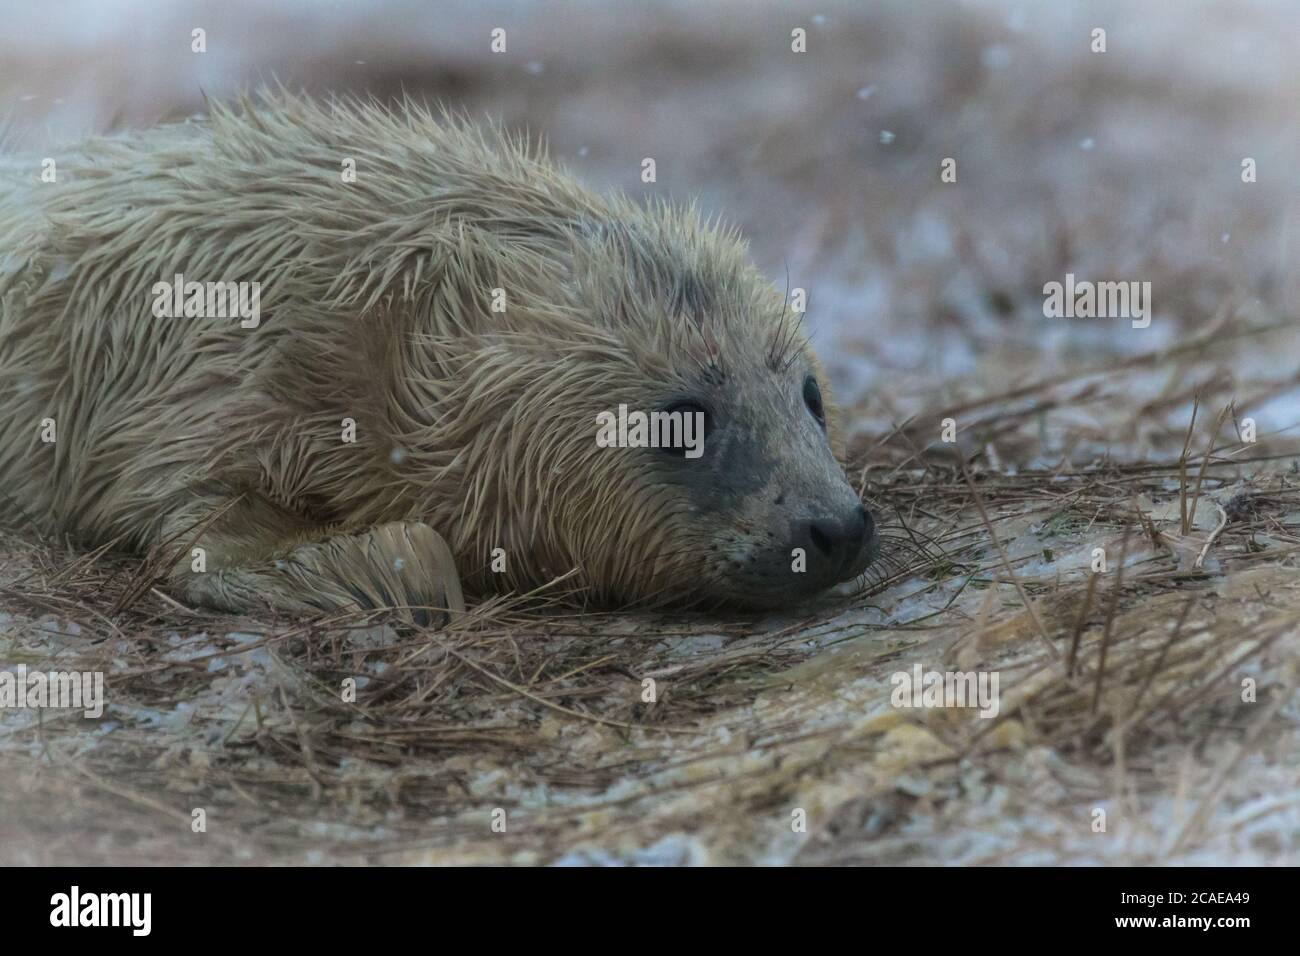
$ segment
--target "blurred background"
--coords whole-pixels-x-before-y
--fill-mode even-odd
[[[553,154],[591,186],[689,200],[740,225],[773,283],[809,290],[808,322],[842,402],[858,406],[853,426],[866,434],[1020,381],[1105,367],[1110,360],[1158,351],[1210,330],[1282,325],[1298,305],[1291,241],[1297,222],[1300,4],[1267,0],[1150,0],[1146,2],[995,0],[860,3],[636,2],[190,0],[71,0],[56,4],[0,3],[0,109],[10,150],[53,150],[83,135],[202,113],[205,100],[276,80],[294,89],[414,96],[448,104],[545,137]],[[1142,455],[1162,438],[1181,438],[1191,394],[1165,404],[1180,420],[1157,428],[1151,402],[1169,394],[1165,377],[1137,374],[1121,388],[1069,403],[1073,437],[1045,453]],[[1220,370],[1206,369],[1194,385],[1231,393],[1269,431],[1297,424],[1296,338],[1226,337],[1216,357],[1231,366],[1231,388]],[[1069,272],[1082,279],[1151,281],[1155,320],[1144,330],[1115,319],[1045,319],[1042,287]],[[658,183],[640,183],[640,160],[656,159]],[[956,159],[957,183],[939,181],[943,159]],[[794,28],[807,30],[807,53],[790,51]],[[491,53],[491,30],[506,30],[507,51]],[[1242,183],[1242,160],[1255,159],[1257,182]],[[206,32],[206,53],[190,51],[195,28]],[[1093,52],[1095,28],[1105,29],[1106,53]],[[1117,421],[1115,403],[1144,415]]]

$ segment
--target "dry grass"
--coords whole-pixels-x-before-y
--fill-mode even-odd
[[[333,617],[305,623],[240,620],[182,608],[156,590],[149,563],[69,552],[10,529],[2,602],[14,611],[5,659],[32,667],[107,671],[110,711],[98,727],[65,715],[7,725],[0,750],[5,776],[3,842],[9,860],[222,861],[330,860],[443,861],[602,859],[606,853],[653,860],[938,861],[927,853],[959,833],[971,860],[1175,859],[1232,840],[1243,769],[1294,774],[1294,696],[1300,620],[1300,475],[1277,462],[1297,449],[1280,437],[1243,446],[1219,418],[1163,437],[1187,453],[1133,463],[1105,462],[1012,472],[1006,460],[1020,433],[1037,429],[1033,408],[1011,415],[1002,399],[996,420],[973,419],[960,456],[922,445],[922,429],[902,427],[860,445],[854,465],[868,497],[897,515],[887,559],[857,592],[793,618],[726,621],[584,613],[538,597],[483,602],[447,630],[398,633],[369,617]],[[1002,679],[1002,711],[992,720],[967,710],[915,711],[891,708],[889,675],[918,663],[933,670],[997,669]],[[962,813],[989,809],[972,796],[972,776],[983,794],[998,790],[1037,805],[1014,838],[982,847]],[[1047,405],[1069,382],[1045,384],[1019,397]],[[1236,852],[1296,852],[1276,834]],[[1153,804],[1179,791],[1184,788],[1182,812],[1152,815]],[[1090,832],[1092,807],[1108,808],[1108,834]],[[1109,572],[1089,573],[1092,547],[1107,549]],[[208,833],[190,833],[191,808],[207,810]],[[794,807],[808,811],[809,833],[790,833]],[[347,677],[364,677],[354,704],[339,694]],[[1241,702],[1244,675],[1258,679],[1257,702]],[[1143,850],[1130,829],[1160,823]],[[491,810],[507,811],[506,833],[491,831]],[[657,701],[642,702],[644,679],[656,680]],[[916,831],[952,818],[940,834]]]

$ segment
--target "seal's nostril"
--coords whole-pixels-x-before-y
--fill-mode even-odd
[[[874,537],[874,522],[865,508],[860,505],[852,505],[830,517],[806,518],[796,523],[792,529],[794,546],[804,548],[811,561],[809,568],[817,573],[810,578],[823,584],[830,579],[840,580],[845,576],[859,573],[870,559],[866,549]]]
[[[809,537],[816,548],[824,555],[829,556],[834,548],[833,537],[822,530],[829,524],[826,522],[815,522],[809,526]]]
[[[847,567],[857,559],[871,534],[872,522],[866,510],[860,506],[840,517],[819,519],[809,522],[805,527],[804,538],[821,557],[828,560],[832,568]]]

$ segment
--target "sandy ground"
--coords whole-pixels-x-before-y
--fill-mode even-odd
[[[593,187],[699,203],[740,226],[775,284],[808,289],[808,322],[851,424],[850,476],[890,523],[891,556],[865,583],[820,603],[762,619],[588,614],[493,600],[448,631],[399,634],[378,623],[337,619],[301,624],[187,612],[157,593],[137,562],[106,556],[90,562],[8,519],[0,556],[0,665],[106,670],[110,703],[103,718],[0,710],[0,862],[1085,863],[1294,863],[1300,860],[1300,712],[1295,693],[1300,652],[1299,283],[1290,266],[1297,213],[1300,8],[1281,2],[871,4],[282,4],[234,3],[92,3],[1,10],[8,150],[43,157],[78,135],[202,112],[204,99],[275,77],[293,87],[428,96],[545,136],[553,153]],[[1151,282],[1153,320],[1044,318],[1043,285],[1067,276]],[[891,676],[914,668],[998,673],[1000,713],[892,707]],[[488,53],[491,29],[507,29],[507,53]],[[207,30],[208,53],[190,53],[192,28]],[[790,52],[793,28],[807,29],[808,53]],[[645,156],[656,158],[658,183],[639,180]],[[958,428],[956,448],[939,441],[944,417]],[[359,681],[355,704],[338,699],[346,677]],[[1109,555],[1107,572],[1090,573],[1096,547]],[[1106,53],[1089,49],[1095,27],[1106,29]],[[956,160],[957,182],[940,181],[944,159]]]

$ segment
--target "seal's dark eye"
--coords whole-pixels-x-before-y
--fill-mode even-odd
[[[825,426],[825,414],[819,385],[813,375],[808,375],[805,380],[803,388],[803,396],[806,404],[813,416],[821,425]]]
[[[665,419],[660,426],[659,450],[674,457],[681,458],[698,458],[702,452],[703,440],[711,430],[710,416],[700,404],[690,401],[680,401],[666,407],[662,411],[666,414],[681,413],[680,431],[675,430],[673,423]]]

